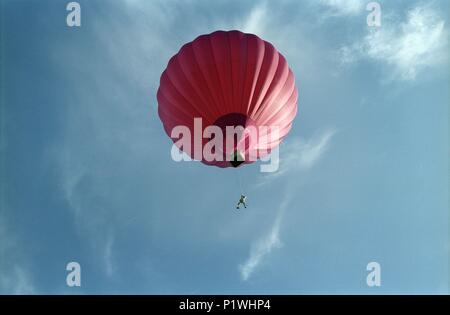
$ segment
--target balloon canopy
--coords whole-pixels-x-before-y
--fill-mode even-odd
[[[210,34],[198,36],[195,40],[184,45],[177,54],[172,57],[161,76],[159,88],[157,94],[159,116],[166,132],[180,149],[192,158],[200,160],[206,164],[221,167],[235,167],[243,163],[249,163],[268,154],[280,143],[290,130],[297,111],[298,92],[293,73],[289,67],[285,58],[268,42],[261,39],[257,35],[243,33],[239,31],[217,31]],[[212,151],[222,158],[212,160],[204,157],[204,151],[210,140],[219,137],[216,133],[223,130],[223,145],[216,146]],[[172,131],[178,126],[186,126],[191,135],[190,145],[183,145],[179,140],[180,135]],[[227,127],[237,128],[241,127],[242,133],[230,133]],[[199,132],[202,139],[196,142],[194,134]],[[208,131],[210,126],[217,126],[214,132]],[[233,145],[224,145],[232,140]]]

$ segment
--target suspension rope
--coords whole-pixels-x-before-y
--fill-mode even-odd
[[[235,170],[236,174],[236,176],[239,188],[241,194],[244,194],[242,186],[241,177],[239,173],[240,173],[240,169],[239,171],[237,167]]]

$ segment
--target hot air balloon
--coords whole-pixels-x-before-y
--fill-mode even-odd
[[[242,164],[248,164],[268,154],[280,143],[290,130],[297,111],[298,92],[293,73],[289,67],[285,58],[277,51],[273,45],[255,35],[234,31],[217,31],[210,34],[200,36],[183,46],[170,60],[160,79],[160,84],[157,94],[159,116],[163,124],[165,131],[179,149],[183,151],[189,156],[206,164],[221,167],[236,167]],[[208,128],[214,126],[223,132],[223,145],[213,149],[217,159],[213,160],[207,158],[202,154],[213,137]],[[188,145],[180,145],[179,135],[172,133],[177,126],[185,126],[192,134],[199,133],[203,136],[199,142],[193,137]],[[227,127],[241,127],[244,131],[239,135],[229,133]],[[227,141],[234,144],[226,147]],[[257,132],[246,132],[251,129]],[[212,137],[204,137],[205,133]]]

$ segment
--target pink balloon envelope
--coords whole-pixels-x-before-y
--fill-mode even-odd
[[[242,134],[232,148],[223,146],[219,148],[224,160],[207,161],[202,154],[204,147],[210,139],[202,138],[200,144],[196,146],[193,138],[190,147],[178,147],[192,158],[203,156],[199,159],[205,164],[223,167],[237,166],[242,163],[235,163],[228,161],[231,155],[238,153],[245,159],[244,164],[255,162],[247,157],[252,152],[256,159],[264,156],[276,147],[289,132],[297,112],[298,91],[295,84],[295,78],[284,57],[268,42],[255,35],[234,31],[217,31],[207,35],[202,35],[182,47],[178,53],[171,58],[161,77],[157,94],[158,106],[158,113],[167,134],[177,144],[178,137],[171,137],[173,128],[177,126],[186,126],[194,136],[194,118],[201,118],[201,135],[208,126],[217,126],[224,131],[228,125],[232,127],[241,126],[247,130],[251,126],[259,130],[250,142],[247,134]],[[225,144],[230,134],[225,133],[223,143]],[[261,132],[265,128],[270,131]]]

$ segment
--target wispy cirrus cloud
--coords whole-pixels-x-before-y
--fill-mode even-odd
[[[282,246],[282,243],[279,236],[280,232],[280,227],[283,215],[289,203],[289,197],[286,197],[282,203],[279,209],[274,222],[267,234],[262,237],[257,241],[251,245],[249,256],[245,262],[239,266],[239,270],[242,281],[247,281],[257,268],[263,261],[273,250]]]
[[[156,91],[160,73],[171,54],[177,50],[179,39],[172,35],[169,41],[167,33],[173,23],[165,3],[153,3],[137,0],[111,6],[111,12],[120,12],[121,19],[117,20],[113,14],[99,17],[90,27],[92,36],[100,48],[98,52],[87,50],[77,42],[61,44],[57,42],[52,49],[55,66],[59,69],[63,68],[74,87],[68,94],[71,101],[66,102],[64,128],[60,133],[61,139],[48,149],[49,158],[53,161],[58,170],[60,188],[74,219],[75,226],[81,238],[89,239],[89,244],[94,252],[99,253],[98,266],[109,276],[113,276],[117,266],[115,262],[115,233],[130,216],[137,214],[126,208],[131,206],[122,203],[125,198],[136,200],[137,190],[128,191],[129,186],[147,180],[143,177],[137,179],[131,175],[148,162],[152,148],[152,140],[153,124],[156,120]],[[90,80],[79,74],[86,72],[94,73]],[[140,208],[136,204],[133,208],[138,212]],[[130,195],[122,197],[127,191]]]
[[[322,17],[343,16],[354,15],[358,14],[362,11],[364,7],[365,1],[361,0],[319,0],[318,2],[314,1],[314,3],[317,3],[326,8],[324,12]]]
[[[361,40],[353,44],[341,47],[339,54],[340,54],[341,62],[345,64],[357,62],[363,59],[373,60],[385,64],[389,69],[389,79],[398,78],[402,80],[413,80],[425,69],[439,65],[448,60],[448,32],[445,26],[445,22],[440,16],[438,12],[428,6],[418,6],[408,11],[406,17],[405,21],[383,19],[381,27],[368,29],[368,34]]]
[[[282,146],[279,150],[280,159],[279,160],[280,165],[278,170],[272,173],[268,173],[258,185],[259,187],[267,184],[287,173],[291,174],[295,174],[300,171],[306,171],[313,167],[321,158],[325,154],[329,147],[332,139],[338,130],[335,129],[327,129],[321,133],[306,140],[298,137],[291,140]]]
[[[239,26],[238,28],[244,32],[259,35],[261,36],[265,29],[265,22],[267,19],[267,14],[268,12],[267,5],[264,1],[263,3],[257,5],[252,8],[247,17]]]
[[[18,240],[10,228],[7,228],[5,217],[0,214],[0,285],[0,294],[20,294],[18,295],[36,294],[36,289],[31,276],[24,266],[21,248]]]
[[[305,141],[299,138],[294,139],[287,149],[286,157],[284,159],[287,167],[283,168],[281,172],[285,172],[289,170],[303,170],[311,168],[321,157],[327,150],[331,140],[334,135],[335,135],[336,131],[335,129],[330,129],[323,132],[319,135]]]
[[[114,237],[111,235],[109,239],[108,239],[106,243],[104,256],[106,269],[106,273],[108,276],[112,276],[113,274],[114,269],[113,260],[113,253]]]
[[[36,294],[36,290],[32,281],[29,274],[22,266],[16,265],[7,272],[3,271],[0,274],[0,293],[6,294],[21,295],[29,295]]]

